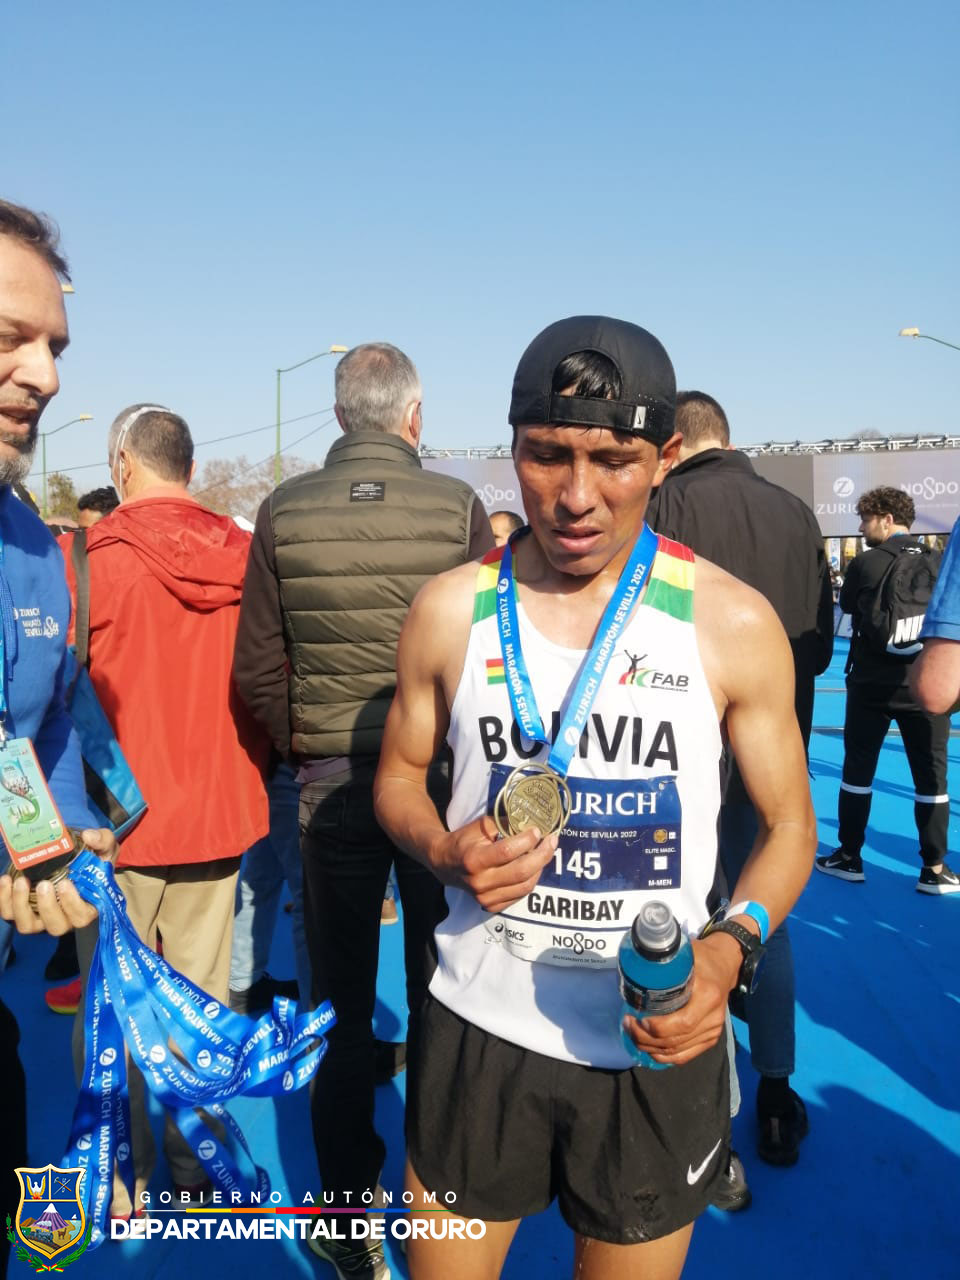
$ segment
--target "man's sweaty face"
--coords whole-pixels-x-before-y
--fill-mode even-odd
[[[654,477],[661,465],[655,446],[646,440],[606,428],[538,426],[518,426],[513,456],[529,522],[551,565],[562,572],[581,577],[597,573],[634,543],[640,530]]]

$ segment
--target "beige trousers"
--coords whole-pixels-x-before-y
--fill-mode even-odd
[[[117,881],[125,898],[131,924],[145,943],[155,950],[159,933],[166,962],[218,1001],[227,1004],[236,884],[241,858],[232,858],[212,862],[155,868],[125,868],[117,871]],[[155,1144],[150,1126],[143,1076],[127,1057],[136,1197],[146,1189],[155,1164]],[[168,1114],[163,1146],[175,1186],[195,1186],[207,1181],[207,1175]],[[84,997],[97,936],[97,924],[76,932]],[[78,1082],[82,1077],[84,1056],[83,1001],[73,1027],[73,1058]],[[115,1175],[111,1211],[114,1215],[130,1213],[129,1197],[119,1177]],[[222,1127],[207,1119],[222,1136]]]

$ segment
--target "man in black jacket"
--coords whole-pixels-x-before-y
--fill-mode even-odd
[[[842,880],[861,883],[865,878],[861,854],[871,805],[873,779],[883,742],[892,720],[897,722],[915,786],[914,808],[922,865],[916,887],[919,892],[936,895],[960,891],[960,879],[945,863],[949,814],[946,771],[950,715],[925,711],[909,688],[910,666],[922,647],[919,641],[900,654],[881,646],[865,624],[888,570],[899,555],[923,555],[922,544],[908,533],[916,515],[910,494],[885,485],[862,494],[857,503],[861,531],[868,549],[856,557],[847,570],[839,601],[841,610],[852,615],[853,632],[847,678],[847,696],[844,735],[845,756],[838,800],[839,846],[829,855],[815,859],[818,870]],[[932,571],[940,566],[936,556]]]
[[[731,448],[728,418],[716,400],[698,391],[677,394],[676,428],[684,437],[679,459],[651,500],[646,519],[655,530],[687,545],[762,593],[774,608],[790,640],[796,671],[795,707],[806,747],[811,733],[815,677],[830,663],[833,641],[832,592],[820,529],[810,509],[798,497],[758,476],[747,456]],[[798,1159],[798,1144],[809,1128],[804,1103],[788,1084],[795,1065],[794,970],[788,930],[784,923],[769,940],[763,978],[756,992],[744,1001],[744,1012],[749,1025],[752,1063],[761,1077],[757,1095],[758,1154],[769,1163],[788,1166]],[[732,761],[720,818],[720,858],[728,884],[735,884],[757,837],[757,819],[735,765]],[[749,1192],[737,1186],[738,1169],[728,1171],[731,1195],[717,1205],[731,1210],[747,1206]]]
[[[405,354],[387,343],[371,343],[351,349],[336,367],[336,415],[344,436],[330,449],[322,469],[286,480],[264,503],[258,513],[243,594],[234,665],[236,687],[283,757],[298,769],[305,922],[315,998],[331,998],[338,1018],[312,1092],[314,1138],[323,1184],[337,1206],[362,1205],[361,1194],[376,1187],[386,1151],[373,1123],[375,1069],[373,1020],[381,911],[390,865],[395,865],[403,915],[409,1022],[407,1044],[414,1055],[420,1010],[435,961],[432,932],[445,911],[442,886],[428,870],[393,846],[375,821],[372,790],[386,716],[394,694],[397,638],[415,593],[432,576],[482,555],[494,545],[489,520],[473,489],[462,481],[423,470],[418,457],[422,393],[418,373]],[[379,1241],[327,1241],[309,1240],[311,1249],[357,1280],[384,1280],[389,1275]],[[438,768],[434,782],[441,804],[443,781]]]

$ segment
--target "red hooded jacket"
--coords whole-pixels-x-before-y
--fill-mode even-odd
[[[231,666],[250,537],[228,517],[214,514],[186,495],[182,497],[148,497],[124,503],[87,532],[90,585],[89,671],[92,682],[149,806],[145,815],[122,843],[117,866],[160,866],[205,862],[238,855],[269,831],[268,808],[262,776],[270,746],[232,687]],[[68,537],[63,541],[71,593],[76,598]]]

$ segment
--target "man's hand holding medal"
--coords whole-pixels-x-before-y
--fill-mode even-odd
[[[25,875],[4,874],[0,879],[0,917],[12,921],[20,933],[31,934],[44,932],[57,936],[88,925],[97,919],[97,908],[82,898],[67,874],[60,875],[56,880],[42,879],[34,883]],[[111,862],[115,861],[119,847],[112,831],[102,828],[89,829],[76,833],[82,840],[81,849],[86,849]]]
[[[467,890],[486,911],[497,913],[522,898],[535,888],[543,869],[552,859],[557,847],[558,835],[556,831],[544,836],[538,827],[533,826],[503,839],[493,819],[483,815],[465,826],[439,835],[430,853],[430,865],[441,882]]]

